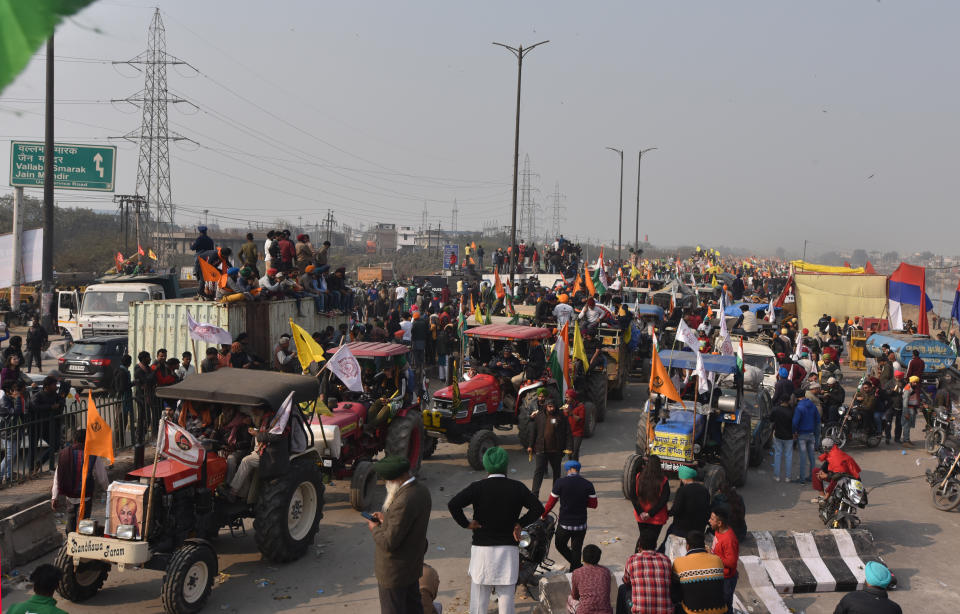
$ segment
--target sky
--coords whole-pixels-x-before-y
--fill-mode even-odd
[[[617,242],[620,158],[606,147],[624,149],[623,243],[632,243],[637,203],[637,151],[657,147],[642,158],[639,235],[658,245],[729,245],[770,253],[779,246],[798,254],[807,239],[811,253],[857,248],[956,254],[957,217],[960,80],[958,75],[960,2],[915,0],[660,2],[452,2],[206,1],[158,1],[166,30],[167,52],[191,65],[169,68],[168,89],[198,106],[170,105],[169,129],[191,140],[170,145],[172,190],[179,223],[196,224],[208,209],[210,222],[242,227],[281,219],[312,226],[328,214],[353,228],[383,222],[419,227],[426,200],[429,225],[449,229],[456,198],[459,230],[510,224],[517,61],[495,41],[514,46],[548,40],[524,60],[519,163],[528,155],[540,211],[538,235],[552,230],[555,185],[563,196],[561,231],[570,238]],[[132,96],[143,87],[143,76],[129,65],[113,65],[143,52],[154,6],[143,1],[101,0],[59,27],[56,36],[56,141],[98,144],[140,128],[139,108],[110,100]],[[42,49],[23,73],[0,96],[0,140],[43,140],[44,53]],[[110,140],[118,146],[118,194],[136,189],[137,144]],[[60,205],[113,209],[112,194],[58,190]],[[9,146],[0,147],[0,168],[9,168]]]

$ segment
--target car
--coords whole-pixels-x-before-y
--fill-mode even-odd
[[[122,357],[127,353],[128,343],[127,336],[103,336],[87,338],[73,344],[65,354],[58,359],[58,368],[63,377],[79,390],[87,389],[110,388],[118,369],[122,368]]]

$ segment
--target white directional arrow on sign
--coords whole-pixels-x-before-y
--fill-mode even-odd
[[[99,172],[100,177],[103,178],[104,176],[104,170],[101,164],[103,160],[102,154],[98,153],[94,155],[95,166],[95,170]]]

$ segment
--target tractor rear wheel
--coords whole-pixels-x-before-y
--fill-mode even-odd
[[[703,483],[712,498],[720,489],[721,484],[727,479],[723,466],[716,464],[709,464],[704,469]]]
[[[728,480],[736,487],[741,487],[746,484],[747,476],[747,470],[749,466],[751,437],[752,433],[750,415],[743,409],[740,423],[725,423],[723,430],[720,457]]]
[[[756,467],[762,464],[766,449],[766,445],[772,436],[773,426],[771,422],[767,420],[762,419],[756,430],[751,438],[750,447],[750,458],[749,463],[750,467]]]
[[[214,580],[218,574],[218,559],[212,548],[206,544],[194,542],[186,542],[175,550],[168,564],[162,581],[161,600],[166,614],[192,614],[201,611],[210,594]]]
[[[636,434],[636,450],[637,454],[646,455],[649,451],[649,445],[647,423],[647,409],[645,408],[644,412],[638,420]]]
[[[101,561],[89,560],[82,561],[78,566],[74,568],[73,559],[68,553],[68,543],[62,546],[55,559],[54,564],[62,573],[58,586],[59,593],[67,600],[77,603],[87,600],[97,593],[102,587],[110,571],[110,565]]]
[[[480,430],[473,434],[469,440],[467,455],[468,461],[471,467],[476,470],[483,470],[483,455],[489,449],[498,445],[498,438],[491,430]]]
[[[395,418],[388,427],[385,444],[385,454],[390,455],[398,455],[407,458],[410,464],[410,475],[416,475],[420,468],[423,456],[424,430],[422,417],[419,411],[411,411],[405,416]]]
[[[584,403],[585,414],[583,427],[584,431],[583,438],[591,438],[595,431],[597,423],[597,418],[596,407],[590,402]]]
[[[351,477],[350,496],[350,502],[352,507],[357,511],[365,511],[370,504],[373,491],[377,479],[374,470],[373,463],[369,461],[361,461],[356,464]]]
[[[622,492],[625,499],[633,502],[636,498],[636,478],[644,466],[645,461],[645,457],[639,454],[630,454],[627,458],[624,464],[622,475]]]
[[[597,422],[604,422],[607,405],[607,387],[608,389],[607,375],[605,371],[594,371],[587,374],[585,378],[587,397],[596,407],[597,418]]]
[[[296,560],[305,554],[317,533],[319,522],[323,515],[324,491],[321,474],[315,463],[306,458],[300,458],[291,463],[289,472],[264,484],[257,502],[254,522],[255,538],[258,548],[263,555],[274,562],[284,563]]]

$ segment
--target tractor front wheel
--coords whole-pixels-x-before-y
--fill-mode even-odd
[[[186,542],[175,550],[164,574],[161,590],[161,600],[166,614],[192,614],[201,611],[212,590],[213,582],[218,574],[218,559],[212,548],[205,544],[194,542]]]
[[[425,434],[421,414],[417,411],[412,411],[405,416],[395,418],[388,427],[385,445],[385,451],[387,455],[396,455],[406,457],[410,464],[410,475],[416,475],[420,468],[423,456],[423,446]]]
[[[110,565],[101,561],[85,560],[75,567],[73,563],[73,558],[68,553],[69,542],[62,546],[53,564],[62,572],[58,587],[60,594],[67,600],[77,603],[87,600],[97,593],[102,587],[110,571]]]
[[[498,438],[491,430],[480,430],[473,434],[470,439],[468,446],[467,456],[470,466],[476,470],[483,470],[483,455],[489,449],[498,446]]]

